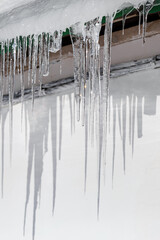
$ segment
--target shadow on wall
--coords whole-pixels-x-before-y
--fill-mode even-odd
[[[26,198],[24,210],[24,235],[25,231],[27,208],[30,198],[31,173],[34,171],[34,192],[33,215],[33,225],[32,234],[33,240],[35,235],[36,221],[36,213],[38,201],[40,200],[41,190],[41,185],[43,170],[43,158],[48,149],[48,137],[49,131],[51,131],[52,151],[53,192],[52,209],[52,213],[54,214],[56,194],[57,159],[61,157],[61,153],[63,118],[63,111],[66,95],[68,96],[70,105],[70,118],[71,134],[75,128],[75,94],[72,86],[70,91],[66,92],[64,88],[56,94],[52,94],[52,104],[49,105],[46,97],[39,98],[35,103],[33,113],[30,101],[24,102],[25,120],[26,148],[28,145],[28,162],[27,175]],[[143,134],[143,115],[156,115],[156,110],[157,98],[160,94],[160,88],[158,76],[158,72],[152,75],[153,72],[146,72],[126,76],[122,78],[112,79],[110,83],[110,87],[108,115],[107,129],[108,134],[112,135],[113,141],[112,166],[112,182],[114,179],[115,151],[116,149],[117,123],[119,127],[119,132],[122,141],[123,159],[123,165],[124,173],[126,170],[126,143],[128,141],[132,149],[132,155],[134,152],[134,145],[135,137],[142,138]],[[2,141],[1,162],[1,194],[3,198],[4,175],[5,167],[4,141],[5,135],[4,130],[6,117],[7,119],[8,109],[4,108],[1,115],[1,137]],[[88,127],[91,124],[89,119],[85,126],[85,167],[84,172],[85,184],[84,188],[86,189],[87,179],[87,162],[88,142],[89,134],[92,135]],[[99,213],[100,185],[97,198],[97,208]],[[101,172],[99,172],[98,182],[100,183]],[[57,145],[59,148],[59,153],[57,153]],[[94,122],[94,128],[96,128],[96,122]],[[28,130],[29,128],[29,136],[27,136]],[[57,119],[59,119],[59,123],[58,125]],[[58,142],[57,140],[57,136],[59,136]]]

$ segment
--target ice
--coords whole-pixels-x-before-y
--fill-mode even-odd
[[[57,97],[53,94],[52,104],[44,109],[43,103],[41,106],[35,105],[35,98],[38,88],[38,96],[43,95],[43,77],[48,76],[50,68],[50,53],[54,54],[59,51],[60,57],[60,75],[62,71],[62,37],[63,31],[68,26],[70,31],[70,35],[72,44],[74,61],[74,98],[72,102],[71,92],[68,96],[69,101],[71,134],[75,131],[75,114],[78,120],[84,128],[84,140],[79,142],[79,147],[83,146],[85,150],[84,155],[84,192],[87,193],[89,156],[88,150],[90,141],[92,146],[97,146],[97,180],[96,182],[97,218],[100,218],[100,213],[102,182],[102,169],[105,180],[108,144],[108,135],[112,133],[112,167],[111,171],[112,185],[114,185],[116,148],[117,128],[118,123],[122,149],[121,150],[123,158],[123,172],[126,173],[127,169],[126,163],[127,159],[126,146],[128,142],[131,146],[132,156],[134,152],[135,134],[135,128],[137,131],[137,137],[142,139],[143,133],[143,113],[142,109],[143,101],[143,95],[139,95],[134,93],[121,94],[118,89],[119,96],[118,101],[114,95],[110,93],[111,57],[112,33],[112,27],[115,14],[118,6],[121,8],[122,1],[95,1],[91,0],[85,1],[58,1],[51,1],[39,1],[37,6],[37,1],[27,1],[22,5],[17,8],[6,8],[7,14],[0,12],[0,33],[2,40],[1,47],[0,102],[1,108],[3,104],[4,92],[4,80],[7,79],[6,90],[9,96],[9,117],[10,159],[12,159],[13,141],[13,107],[15,94],[15,77],[17,73],[20,79],[21,87],[20,95],[22,104],[21,113],[23,117],[23,108],[26,86],[24,74],[26,68],[28,68],[27,75],[27,87],[31,88],[32,102],[32,106],[25,103],[25,144],[27,149],[27,139],[29,136],[28,151],[28,160],[24,217],[24,223],[23,230],[25,235],[27,212],[30,196],[32,171],[34,176],[33,199],[32,237],[34,240],[36,233],[36,221],[38,204],[40,201],[42,180],[44,161],[44,155],[48,152],[49,118],[51,123],[52,161],[52,213],[54,216],[56,203],[57,177],[57,155],[61,160],[62,154],[64,111],[64,102],[66,98],[61,94]],[[145,45],[145,36],[148,12],[152,7],[152,2],[147,1],[138,6],[139,16],[139,35],[141,15],[143,15],[142,39]],[[99,38],[101,27],[101,16],[106,16],[104,37],[103,60],[103,75],[100,66],[100,49]],[[1,194],[3,197],[4,169],[4,134],[5,114],[1,119],[2,128],[1,132],[2,144],[2,149]],[[125,20],[128,13],[123,12],[122,33],[125,34]],[[61,20],[55,25],[56,21],[63,9],[64,13]],[[81,9],[82,14],[77,14],[79,6],[83,6]],[[14,32],[9,31],[11,21]],[[93,7],[93,11],[88,11],[88,6]],[[139,1],[131,1],[135,5],[139,4]],[[129,124],[129,134],[127,135],[127,127]],[[6,20],[5,31],[3,25]],[[38,23],[33,24],[36,18]],[[59,147],[57,153],[57,142]],[[27,123],[27,119],[29,123],[29,129]],[[20,123],[23,124],[23,118]],[[30,132],[28,136],[28,128]]]
[[[28,50],[29,54],[28,61],[28,87],[30,85],[31,79],[31,60],[32,46],[32,39],[30,35],[28,38],[29,43]]]
[[[50,35],[51,40],[50,45],[50,50],[49,48],[50,52],[51,52],[55,53],[57,52],[61,49],[62,43],[62,31],[56,31],[52,34],[54,35]]]
[[[143,36],[143,45],[145,42],[145,38],[147,26],[147,19],[149,11],[151,10],[153,6],[151,2],[148,1],[144,3],[143,6],[143,28],[142,32]]]
[[[36,34],[33,38],[33,47],[32,62],[32,78],[31,83],[32,99],[32,108],[34,105],[34,97],[35,89],[34,89],[36,81],[36,75],[37,67],[37,63],[38,47],[38,37]],[[45,63],[46,65],[46,62]]]
[[[43,34],[42,37],[42,62],[41,62],[38,64],[42,64],[41,69],[42,73],[41,71],[42,76],[48,76],[49,74],[49,52],[50,38],[49,34]]]
[[[63,32],[62,28],[58,30],[53,30],[49,27],[48,31],[43,32],[41,27],[41,32],[36,34],[36,31],[28,35],[26,30],[25,35],[18,36],[18,34],[14,37],[6,39],[2,42],[1,67],[1,100],[2,102],[4,88],[3,83],[5,79],[10,83],[5,83],[6,92],[15,91],[13,90],[15,83],[15,74],[19,74],[21,85],[21,98],[23,103],[24,91],[27,87],[24,81],[25,70],[28,69],[27,73],[28,75],[28,86],[32,91],[32,97],[34,103],[34,92],[37,85],[37,78],[39,81],[39,95],[42,96],[42,84],[43,86],[42,78],[49,75],[49,68],[50,52],[54,54],[59,51],[60,57],[60,75],[62,72],[62,36]],[[84,126],[85,99],[85,83],[88,76],[89,81],[91,110],[90,111],[90,124],[93,129],[94,121],[94,116],[93,109],[95,98],[95,92],[98,88],[102,96],[100,85],[100,59],[99,52],[100,48],[99,41],[99,34],[101,26],[101,17],[97,17],[85,23],[82,20],[74,24],[70,25],[71,38],[72,42],[75,65],[74,66],[74,77],[76,86],[77,115],[77,119],[81,121]],[[106,25],[104,37],[103,72],[103,77],[109,79],[110,72],[111,56],[110,52],[112,39],[112,24],[117,10],[110,12],[112,13],[106,15]],[[141,4],[140,2],[137,9],[142,16],[143,14],[143,23],[142,34],[143,42],[145,42],[145,33],[147,25],[147,18],[149,10],[153,7],[151,0]],[[124,4],[123,7],[130,7],[130,11],[123,10],[123,21],[129,13],[133,10],[133,5],[131,4]],[[7,51],[7,54],[4,54],[4,49],[14,48],[14,44],[16,46],[14,51],[15,57]],[[47,15],[47,8],[52,5],[50,0],[46,5],[46,12],[44,11]],[[33,8],[35,7],[35,2],[28,2]],[[13,9],[12,15],[14,16],[14,11],[20,11],[21,6],[19,10],[17,8]],[[39,5],[44,7],[45,2],[40,1]],[[108,89],[108,84],[106,81],[106,86],[103,87]],[[9,71],[9,61],[12,66]],[[36,71],[38,67],[40,71]],[[9,73],[13,70],[13,74]],[[41,16],[41,9],[39,17]],[[23,7],[26,7],[25,3]],[[4,17],[6,16],[4,11]],[[36,46],[34,45],[36,40]],[[14,62],[14,61],[16,61],[16,66]],[[107,106],[106,111],[107,113]]]
[[[127,10],[125,9],[122,10],[123,17],[122,18],[122,35],[124,35],[125,24],[126,18],[129,14],[133,11],[134,7],[133,5],[128,5],[127,8]],[[129,11],[128,9],[129,7]]]

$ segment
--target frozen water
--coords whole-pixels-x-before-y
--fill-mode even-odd
[[[83,127],[83,139],[78,141],[78,151],[84,147],[84,161],[77,162],[79,166],[78,170],[83,172],[83,179],[82,188],[86,195],[91,184],[88,187],[90,169],[93,165],[89,159],[93,158],[96,165],[94,176],[94,195],[95,199],[94,206],[97,205],[97,217],[101,219],[101,204],[103,200],[104,191],[102,183],[102,175],[107,178],[108,169],[106,166],[110,159],[111,174],[110,175],[112,188],[115,186],[117,160],[116,156],[117,148],[121,156],[120,172],[127,174],[128,168],[128,153],[130,148],[130,158],[132,158],[135,150],[136,137],[141,139],[143,135],[143,112],[155,115],[156,111],[150,112],[150,108],[155,110],[155,105],[148,107],[145,101],[146,96],[143,88],[139,92],[140,82],[135,87],[133,79],[129,82],[132,86],[131,89],[124,77],[121,86],[114,79],[110,86],[110,76],[116,77],[116,71],[123,75],[127,72],[115,66],[111,75],[111,61],[112,27],[113,21],[117,7],[121,5],[122,1],[79,1],[55,1],[27,1],[22,5],[17,5],[17,8],[2,8],[6,11],[0,13],[0,33],[4,40],[1,45],[0,91],[1,117],[1,135],[2,143],[1,152],[2,159],[1,164],[2,168],[1,175],[1,195],[4,196],[5,156],[4,145],[5,137],[4,130],[5,120],[8,115],[2,107],[6,92],[9,96],[9,138],[10,160],[14,159],[15,150],[14,133],[14,112],[15,84],[15,77],[17,73],[21,84],[21,124],[23,130],[23,109],[25,113],[25,133],[24,139],[26,149],[28,145],[27,163],[26,190],[24,213],[23,230],[26,237],[28,223],[27,219],[31,198],[33,207],[32,218],[32,238],[36,238],[36,227],[39,222],[37,218],[41,197],[44,190],[43,179],[45,168],[45,160],[48,153],[50,157],[49,147],[52,153],[52,162],[48,163],[47,169],[52,169],[52,179],[47,180],[50,186],[52,181],[51,213],[56,215],[56,202],[58,178],[58,168],[61,163],[56,162],[58,158],[63,160],[65,150],[63,140],[69,145],[65,137],[64,120],[71,125],[71,134],[79,123],[75,124],[75,116]],[[34,95],[43,96],[42,85],[43,87],[42,76],[49,76],[49,67],[50,53],[60,52],[60,60],[62,53],[62,31],[69,25],[74,59],[74,82],[68,92],[57,94],[55,89],[53,96],[36,100]],[[102,15],[106,16],[103,56],[103,75],[100,66],[100,52],[99,35],[101,28],[101,19]],[[144,45],[148,11],[152,8],[151,2],[143,2],[143,7],[139,8],[140,18],[143,13],[143,30],[142,35]],[[29,101],[24,102],[26,90],[25,85],[25,68],[28,68],[27,75],[28,87],[31,87],[32,105]],[[151,98],[156,99],[159,94],[159,89],[156,78],[155,82],[156,88],[151,90]],[[70,119],[65,119],[65,103],[69,102]],[[97,159],[90,153],[90,143],[97,151]],[[132,72],[134,67],[138,69],[139,65],[127,63]],[[124,31],[126,14],[124,12],[122,34]],[[58,23],[56,22],[63,9],[63,16]],[[77,161],[78,156],[77,151],[72,157]],[[65,190],[68,194],[72,192],[69,186]],[[9,31],[12,22],[12,29],[17,29],[14,33]],[[88,6],[93,6],[93,11],[88,12]],[[80,5],[82,14],[76,14]],[[130,1],[136,5],[140,1]],[[147,84],[152,87],[153,80]],[[60,62],[60,74],[63,69]],[[32,24],[36,17],[37,24]],[[119,131],[118,145],[116,139]],[[49,136],[51,140],[50,146],[48,142]],[[37,85],[37,78],[40,83]],[[6,24],[4,29],[4,20]],[[72,12],[72,20],[70,17]]]
[[[28,87],[30,87],[32,91],[32,106],[34,103],[34,98],[35,86],[37,83],[37,79],[39,79],[39,95],[42,95],[42,78],[49,75],[49,68],[50,52],[53,53],[60,51],[60,75],[62,72],[62,66],[61,62],[62,54],[62,28],[59,30],[49,28],[49,29],[42,33],[43,29],[41,25],[41,32],[33,31],[34,34],[28,33],[26,28],[23,26],[25,30],[24,36],[21,36],[15,31],[16,36],[13,34],[11,39],[2,41],[1,48],[1,77],[0,81],[1,87],[1,104],[3,99],[4,89],[8,89],[4,92],[9,93],[10,104],[12,104],[14,96],[15,74],[19,74],[21,85],[21,98],[23,102],[25,88],[26,84],[24,81],[25,69],[28,69]],[[101,25],[101,16],[89,21],[84,25],[83,19],[73,25],[69,24],[73,49],[75,65],[74,66],[74,76],[77,87],[76,100],[79,105],[77,118],[82,120],[82,125],[84,125],[85,101],[85,96],[86,90],[85,90],[87,75],[89,75],[90,101],[93,107],[95,102],[94,91],[99,90],[99,94],[104,98],[103,92],[102,94],[100,89],[108,89],[111,61],[112,29],[113,20],[116,13],[116,10],[106,15],[106,24],[104,38],[103,70],[103,87],[101,86],[100,75],[100,53],[99,36]],[[142,30],[143,43],[145,43],[145,33],[147,25],[147,18],[149,11],[153,6],[152,2],[147,1],[142,4],[139,4],[138,10],[143,16],[143,32]],[[123,22],[125,24],[125,19],[128,13],[124,9]],[[91,115],[90,120],[94,122],[94,115],[91,109]],[[37,1],[32,1],[26,4],[31,4],[33,8]],[[50,1],[44,6],[47,8],[54,2]],[[11,10],[12,17],[14,18],[14,10],[18,10],[20,7]],[[40,19],[42,9],[36,12]],[[39,6],[43,5],[46,3],[40,1]],[[2,17],[8,16],[8,14],[4,12]],[[69,1],[68,4],[68,8],[73,3]],[[122,6],[131,6],[131,3]],[[106,105],[106,113],[103,113],[107,115],[107,102]],[[44,9],[44,15],[48,11]],[[3,31],[1,35],[5,37]],[[81,104],[84,106],[80,109]],[[89,3],[89,1],[85,1],[85,3]],[[39,72],[37,72],[37,68],[39,68]],[[24,4],[24,10],[26,5]],[[13,22],[12,24],[12,30],[13,28]],[[36,24],[32,24],[33,27]],[[94,4],[96,5],[96,0]],[[134,2],[135,7],[136,2]]]

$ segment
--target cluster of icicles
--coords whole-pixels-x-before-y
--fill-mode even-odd
[[[21,85],[21,98],[23,102],[24,92],[25,88],[31,88],[32,94],[32,103],[34,103],[34,88],[37,83],[36,79],[40,80],[39,81],[39,92],[41,96],[42,84],[42,78],[49,75],[49,64],[50,52],[53,53],[60,51],[60,59],[62,52],[61,53],[62,45],[62,39],[63,31],[55,31],[53,34],[49,33],[43,33],[39,35],[31,35],[27,37],[23,37],[21,36],[14,39],[5,41],[1,43],[0,73],[0,106],[3,102],[3,98],[4,94],[9,94],[9,102],[11,106],[13,102],[14,96],[15,75],[18,74],[20,79]],[[80,70],[84,70],[86,75],[90,71],[90,78],[93,83],[96,77],[96,73],[98,66],[94,62],[94,57],[98,58],[99,52],[99,34],[101,27],[101,21],[98,17],[92,21],[88,22],[85,26],[80,24],[76,24],[70,27],[71,38],[73,47],[74,57],[76,62],[74,71],[75,81],[81,82],[80,76],[78,80],[78,73],[77,68],[81,67],[81,65],[86,63],[80,63],[82,58],[87,58],[88,51],[90,51],[90,56],[92,55],[89,60],[89,65]],[[139,34],[141,34],[141,19],[143,15],[143,26],[142,28],[143,42],[145,42],[145,35],[147,23],[147,17],[149,12],[154,5],[148,1],[140,5],[137,10],[139,14]],[[135,8],[133,6],[128,9],[123,9],[122,26],[122,34],[124,34],[124,30],[126,18],[133,10]],[[112,25],[115,14],[106,17],[106,28],[108,24]],[[108,71],[108,76],[110,72],[106,68],[105,59],[106,51],[107,46],[104,46],[104,75],[106,75],[106,71]],[[84,55],[79,58],[76,52],[79,47],[80,52],[84,47],[86,49]],[[28,87],[26,84],[26,79],[24,79],[24,71],[28,68]],[[106,30],[104,39],[112,32],[107,33],[108,29]],[[82,83],[85,77],[87,80],[87,76],[83,76],[82,72]],[[77,40],[82,42],[79,44]],[[61,71],[61,63],[60,65],[60,73]],[[108,37],[111,41],[111,36]],[[37,69],[39,69],[39,75],[38,73]],[[93,86],[91,83],[91,90]],[[107,43],[105,41],[104,45]],[[94,69],[94,72],[91,71]]]
[[[51,52],[55,53],[61,49],[62,39],[62,31],[56,32],[53,34],[46,34],[44,33],[40,35],[35,35],[27,37],[18,37],[16,38],[1,44],[1,76],[0,81],[1,105],[3,100],[3,96],[5,92],[9,94],[9,104],[11,105],[13,104],[15,79],[16,73],[19,76],[21,84],[21,96],[22,102],[24,97],[24,92],[26,84],[25,82],[24,75],[25,68],[28,68],[28,87],[32,86],[31,87],[32,95],[32,103],[34,103],[34,94],[35,90],[34,87],[36,83],[36,78],[38,77],[39,81],[40,91],[39,89],[41,95],[42,83],[42,76],[49,76],[49,53]],[[39,75],[37,76],[37,70],[39,67]]]
[[[106,19],[104,37],[103,68],[103,75],[101,75],[100,60],[100,53],[99,36],[101,28],[101,20],[97,18],[87,23],[83,26],[80,24],[76,24],[70,28],[70,33],[73,49],[74,65],[75,96],[77,115],[77,121],[81,120],[84,127],[85,125],[85,132],[86,144],[87,144],[88,135],[90,134],[92,141],[96,135],[98,150],[98,185],[97,214],[99,215],[101,171],[102,160],[106,162],[107,133],[108,109],[109,84],[111,61],[112,26],[115,14],[111,15],[107,15]],[[39,82],[39,96],[42,92],[42,78],[49,75],[49,60],[50,52],[55,53],[59,51],[61,56],[62,42],[62,31],[57,31],[52,34],[46,33],[39,35],[35,35],[27,37],[18,37],[12,40],[1,43],[1,57],[0,90],[0,106],[2,106],[4,94],[8,93],[9,99],[9,108],[12,128],[12,109],[15,91],[14,92],[15,78],[16,74],[18,74],[21,84],[21,99],[23,104],[26,83],[26,78],[24,78],[24,73],[27,68],[28,70],[28,74],[27,85],[31,88],[32,98],[32,105],[34,105],[35,86],[38,78]],[[147,19],[147,16],[152,6],[149,1],[143,5],[142,11],[139,7],[139,16],[141,21],[141,14],[143,14],[143,42],[145,42],[145,35]],[[85,162],[85,187],[86,189],[87,169],[87,145],[86,145]],[[122,16],[124,16],[122,21],[123,25],[122,33],[124,33],[125,20],[128,12]],[[124,165],[124,173],[125,171],[125,150],[123,151]],[[139,27],[141,23],[139,20]],[[10,139],[12,140],[12,133]]]

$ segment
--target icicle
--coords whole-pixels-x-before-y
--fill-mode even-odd
[[[122,35],[124,35],[124,31],[125,25],[126,17],[125,14],[122,18]]]
[[[22,55],[23,47],[21,39],[19,43],[19,48],[20,62],[20,75],[21,89],[21,102],[23,102],[24,94],[24,79],[23,72],[24,74],[23,69],[23,56]]]
[[[1,66],[0,73],[1,71],[0,78],[0,112],[1,110],[1,109],[3,101],[3,92],[4,86],[5,70],[5,46],[3,42],[1,44]]]
[[[104,147],[104,164],[105,164],[107,141],[107,134],[108,116],[108,108],[109,104],[108,100],[109,96],[109,84],[110,76],[111,58],[111,53],[112,35],[112,27],[114,16],[114,14],[112,17],[108,15],[107,14],[106,21],[104,37],[104,44],[103,63],[103,79],[101,83],[101,98],[103,99],[102,104],[103,102],[103,108],[102,112],[103,116],[103,125],[104,143],[103,141]]]
[[[111,52],[112,36],[112,27],[113,17],[107,16],[106,18],[106,22],[104,38],[104,57],[103,72],[103,76],[105,87],[106,92],[108,93],[109,81],[110,75],[111,59]]]
[[[80,67],[81,83],[81,90],[80,88],[81,94],[81,98],[82,102],[81,109],[81,116],[82,126],[84,126],[85,118],[85,91],[86,93],[85,89],[86,91],[85,86],[85,52],[84,43],[85,42],[81,41],[80,50]]]
[[[13,52],[13,76],[12,83],[13,81],[12,86],[12,101],[14,97],[14,92],[15,78],[16,64],[16,57],[17,59],[16,52],[16,47],[17,47],[16,43],[16,39],[15,38],[12,46]]]
[[[147,23],[148,14],[151,9],[152,9],[153,5],[150,1],[147,1],[147,2],[143,4],[143,28],[142,33],[143,45],[145,43],[146,39],[145,40],[146,35]]]
[[[7,50],[6,56],[7,60],[6,58],[6,81],[7,79],[6,84],[6,93],[7,91],[8,90],[9,90],[9,56],[10,56],[9,52],[9,48],[10,44],[9,40],[7,40],[6,45],[6,52]],[[7,92],[9,93],[9,91]]]
[[[39,92],[39,96],[41,96],[42,92],[42,53],[43,39],[43,35],[40,35],[39,38],[39,81],[40,85]]]
[[[123,14],[122,19],[122,35],[124,35],[125,24],[127,16],[133,11],[134,7],[132,5],[129,10],[128,8],[122,10]]]
[[[60,31],[60,75],[62,75],[62,31]]]
[[[19,75],[20,70],[19,68],[20,62],[19,64],[20,52],[20,40],[17,36],[16,38],[17,48],[17,74]]]
[[[80,90],[81,86],[80,71],[80,51],[81,37],[74,35],[73,26],[70,30],[70,35],[72,43],[73,50],[74,62],[74,73],[75,89],[75,95],[77,111],[77,119],[79,122],[80,118],[80,109],[81,97]]]
[[[51,34],[51,38],[50,47],[49,51],[55,53],[59,51],[61,49],[62,45],[62,33],[64,33],[60,30],[59,32],[57,31],[54,32],[52,36]]]
[[[33,40],[33,46],[32,61],[32,89],[31,87],[32,95],[32,109],[34,105],[34,95],[35,89],[34,89],[36,81],[36,77],[37,65],[37,60],[38,44],[38,36],[36,35],[34,35]]]
[[[24,73],[24,68],[26,65],[26,57],[27,45],[27,41],[26,37],[23,37],[22,41],[23,43],[22,47],[23,45],[23,71]]]
[[[24,92],[24,66],[22,58],[23,58],[22,53],[23,49],[22,45],[23,47],[23,42],[22,44],[23,39],[19,41],[19,48],[18,46],[20,59],[19,61],[20,63],[20,74],[21,90],[21,128],[22,130],[23,115],[23,108]]]
[[[5,73],[6,70],[5,65],[6,57],[4,56],[6,56],[5,52],[5,48],[6,44],[4,42],[3,49],[3,63],[2,68],[3,74],[2,87],[2,101],[3,99],[4,87]]]
[[[87,68],[89,72],[89,80],[88,78],[89,83],[88,85],[89,87],[89,102],[90,106],[89,121],[91,140],[92,146],[94,141],[94,136],[95,110],[95,103],[97,95],[100,93],[99,90],[99,70],[100,72],[99,65],[99,48],[100,50],[99,41],[100,23],[99,18],[96,19],[90,22],[86,25],[86,35],[87,39],[86,46],[86,55],[88,58],[88,68],[87,65],[87,58],[86,60],[86,64],[85,73],[87,76]]]
[[[23,114],[23,108],[24,92],[25,88],[24,75],[24,69],[26,65],[26,59],[27,43],[27,38],[25,37],[23,37],[22,40],[21,44],[20,42],[21,46],[21,58],[23,55],[23,59],[21,59],[22,70],[21,73],[21,128],[22,130]]]
[[[145,14],[145,4],[143,4],[143,22],[142,33],[143,45],[145,42],[146,28],[146,23],[145,19],[146,21]]]
[[[96,84],[97,86],[96,77],[98,76],[97,71],[98,73],[97,68],[99,68],[99,42],[98,44],[99,38],[100,24],[99,19],[96,19],[92,21],[88,23],[87,23],[85,27],[80,24],[77,24],[71,27],[71,39],[73,47],[74,63],[74,69],[75,89],[76,95],[77,115],[77,119],[80,120],[80,108],[81,110],[81,115],[82,125],[84,125],[85,100],[85,90],[86,86],[87,70],[88,44],[89,45],[90,51],[89,57],[90,59],[89,87],[90,88],[91,98],[92,114],[91,112],[92,117],[90,118],[92,123],[94,123],[93,118],[94,120],[94,101],[96,90]]]
[[[30,86],[31,80],[31,63],[32,49],[32,39],[31,34],[28,38],[29,44],[28,50],[29,54],[28,61],[28,86]]]
[[[141,33],[141,16],[142,14],[140,10],[139,12],[139,19],[138,32],[139,36]]]
[[[43,39],[43,49],[42,64],[42,75],[44,76],[48,76],[49,74],[49,50],[50,38],[49,34],[44,34],[42,35]]]
[[[9,129],[10,133],[10,165],[12,161],[12,146],[13,130],[13,107],[14,91],[15,76],[16,64],[16,39],[13,39],[15,40],[11,43],[12,45],[12,50],[10,56],[10,65],[9,82],[9,125],[10,131]]]

